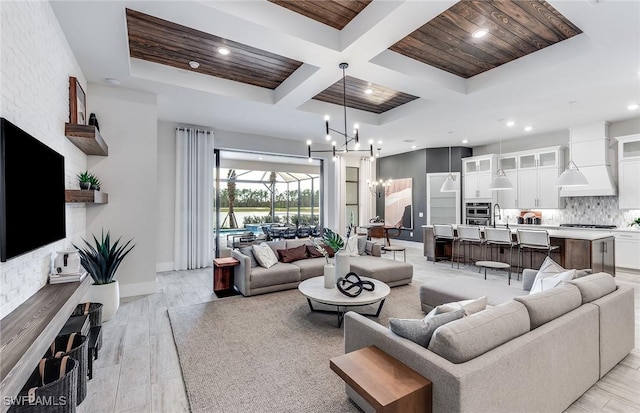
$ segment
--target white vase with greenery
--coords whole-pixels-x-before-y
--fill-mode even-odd
[[[111,319],[119,307],[119,285],[118,281],[114,279],[117,270],[122,261],[135,245],[130,246],[131,240],[120,246],[120,239],[116,240],[112,246],[109,232],[105,235],[103,230],[100,241],[93,235],[95,246],[83,239],[87,247],[83,249],[74,245],[79,251],[82,265],[92,278],[93,282],[84,298],[85,301],[92,302],[103,303],[102,320],[107,321]]]

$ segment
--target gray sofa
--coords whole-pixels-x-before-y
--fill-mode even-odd
[[[283,290],[296,288],[300,282],[313,277],[322,276],[324,272],[325,258],[311,258],[290,263],[279,262],[272,267],[268,268],[260,267],[251,267],[251,259],[240,251],[234,249],[230,254],[241,263],[234,268],[234,284],[238,291],[245,296],[249,296]],[[372,278],[382,281],[392,287],[410,283],[413,276],[413,265],[381,258],[381,245],[366,240],[371,255],[350,256],[350,267],[352,271],[361,276]],[[311,245],[310,240],[285,240],[266,242],[278,256],[277,249],[283,249],[294,248],[303,244]]]
[[[345,352],[350,352],[374,344],[433,382],[433,412],[559,412],[564,410],[629,353],[634,348],[634,290],[628,287],[618,286],[609,274],[599,273],[574,280],[563,286],[512,300],[437,328],[427,348],[394,334],[376,322],[353,312],[347,313],[345,319]],[[371,407],[347,385],[347,394],[366,412],[372,411]]]

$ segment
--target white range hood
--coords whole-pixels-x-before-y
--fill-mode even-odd
[[[609,137],[609,122],[599,122],[591,124],[574,127],[570,129],[572,143],[571,158],[587,179],[588,186],[566,187],[561,188],[560,197],[599,196],[615,196],[617,192],[616,170],[614,167],[616,154],[615,147],[612,147]]]

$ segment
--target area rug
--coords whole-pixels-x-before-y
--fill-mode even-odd
[[[169,316],[192,412],[319,412],[355,412],[359,411],[346,396],[343,382],[329,367],[329,359],[344,353],[343,329],[337,327],[336,315],[310,312],[306,299],[296,289],[252,297],[232,297],[196,305],[169,308]],[[388,317],[417,318],[425,316],[420,309],[418,284],[392,288],[377,322],[388,326]]]

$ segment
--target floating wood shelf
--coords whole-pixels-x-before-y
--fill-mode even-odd
[[[108,156],[108,147],[106,143],[103,139],[99,131],[95,126],[91,125],[65,123],[65,135],[70,141],[87,155]]]
[[[16,396],[42,357],[90,286],[90,277],[86,277],[85,281],[72,283],[56,284],[47,284],[26,301],[2,319],[0,326],[0,374],[1,378],[0,393],[4,396]],[[0,403],[0,412],[6,412],[9,406],[4,403]]]
[[[100,191],[92,190],[65,190],[65,203],[81,203],[104,204],[108,204],[108,194]]]

